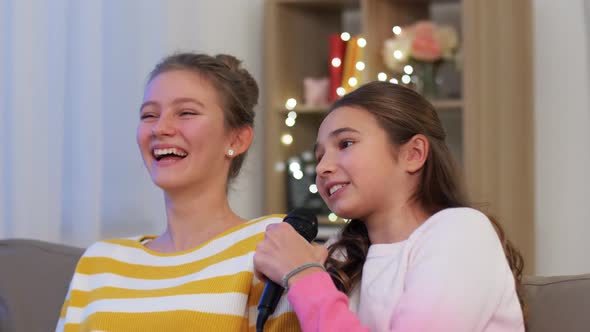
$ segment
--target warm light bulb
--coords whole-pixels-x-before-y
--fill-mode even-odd
[[[295,120],[294,118],[288,117],[285,119],[285,123],[288,127],[292,127],[294,126],[296,121]]]
[[[364,38],[361,38],[363,37],[357,39],[357,43],[358,47],[363,48],[365,47],[367,43],[365,38],[364,40]]]
[[[300,170],[293,172],[293,177],[298,180],[302,179],[303,177],[303,172]]]
[[[402,78],[402,82],[405,84],[409,84],[411,81],[411,77],[408,75],[403,75]]]
[[[350,40],[351,36],[348,32],[342,32],[340,36],[343,41],[347,41]]]
[[[388,81],[393,84],[397,84],[399,83],[397,79],[396,78],[392,78]]]
[[[292,172],[300,171],[301,169],[301,165],[297,162],[291,162],[289,165],[289,170]]]
[[[398,26],[394,26],[392,29],[392,32],[396,35],[400,35],[402,31],[402,28]]]
[[[365,69],[365,65],[364,62],[360,61],[358,61],[355,66],[357,70],[361,71]]]
[[[393,54],[394,58],[398,60],[401,60],[403,56],[403,55],[402,51],[399,50],[395,50]]]
[[[380,72],[377,76],[379,81],[386,81],[387,79],[387,74],[383,72]]]
[[[309,190],[311,193],[315,193],[314,194],[318,192],[318,189],[316,184],[312,184],[309,186]]]
[[[341,63],[341,59],[337,57],[336,57],[331,60],[331,64],[332,66],[338,68],[336,67],[340,67]]]
[[[354,87],[358,84],[358,80],[354,77],[352,77],[348,79],[348,82],[349,86]]]
[[[345,95],[346,92],[344,88],[342,87],[338,87],[336,90],[337,95],[341,97]]]
[[[292,98],[290,98],[286,101],[285,106],[288,110],[292,110],[296,107],[297,103],[296,99]]]
[[[290,111],[287,116],[288,116],[288,118],[296,119],[297,117],[297,113],[294,111]]]
[[[404,72],[409,75],[411,75],[413,72],[413,67],[411,65],[408,65],[404,66]]]
[[[330,222],[334,222],[337,221],[338,218],[336,214],[334,213],[330,213],[328,216],[328,218]]]
[[[281,138],[281,142],[285,145],[291,145],[293,142],[293,137],[289,134],[283,134]]]

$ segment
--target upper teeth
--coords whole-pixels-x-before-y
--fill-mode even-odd
[[[339,189],[345,186],[345,184],[338,184],[334,186],[332,186],[329,190],[329,194],[331,195]]]
[[[156,157],[160,157],[160,156],[172,154],[177,155],[183,157],[187,155],[187,153],[181,150],[174,148],[167,148],[165,149],[154,149],[154,154]]]

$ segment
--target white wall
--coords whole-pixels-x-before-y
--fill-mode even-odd
[[[243,60],[245,66],[253,75],[257,82],[261,83],[263,0],[248,0],[198,1],[191,0],[161,1],[157,0],[130,4],[140,9],[136,17],[111,17],[111,28],[114,32],[108,34],[111,43],[119,43],[119,47],[112,47],[120,54],[112,54],[106,61],[110,61],[108,79],[115,87],[108,88],[116,94],[110,99],[117,101],[104,106],[111,116],[102,121],[114,131],[112,137],[105,137],[105,146],[113,146],[113,157],[118,163],[105,163],[105,177],[112,177],[104,184],[102,214],[103,223],[101,238],[141,233],[159,233],[165,225],[162,193],[151,182],[143,165],[135,142],[136,112],[132,111],[138,105],[142,92],[142,85],[131,91],[129,87],[140,77],[143,81],[158,59],[175,51],[196,51],[210,54],[229,53]],[[241,174],[230,191],[230,203],[237,213],[247,218],[259,216],[263,209],[263,178],[262,174],[263,160],[263,114],[258,106],[255,127],[255,140]],[[140,47],[155,55],[151,59],[141,58],[142,62],[132,78],[120,77],[129,69],[120,67],[124,62],[118,61],[116,57],[124,57],[130,47]],[[133,37],[121,33],[136,34],[137,45],[133,46],[124,43]],[[115,2],[112,7],[125,6],[125,2]],[[113,121],[117,115],[122,121]],[[135,26],[135,30],[128,27]]]
[[[588,47],[589,23],[583,0],[556,1],[552,0],[533,0],[534,30],[535,120],[536,246],[536,274],[544,275],[590,273],[590,203],[590,69]]]
[[[262,48],[263,0],[136,0],[114,1],[42,0],[0,0],[0,238],[19,237],[66,243],[84,247],[99,239],[137,234],[158,234],[166,226],[162,193],[150,180],[142,162],[135,138],[143,89],[147,75],[156,63],[165,56],[178,51],[193,51],[211,54],[230,53],[243,60],[246,68],[261,82]],[[263,169],[263,115],[258,112],[254,144],[240,176],[230,192],[230,204],[242,217],[251,218],[262,214]]]

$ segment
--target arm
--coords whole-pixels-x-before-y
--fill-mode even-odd
[[[390,331],[400,332],[405,331],[481,331],[485,329],[502,301],[515,296],[514,281],[497,235],[487,217],[473,209],[456,215],[457,210],[446,218],[432,221],[415,240],[407,260],[407,272],[404,282],[404,289],[390,321]],[[521,315],[519,307],[509,314]],[[509,323],[504,331],[513,331]]]
[[[74,272],[74,276],[71,281],[63,304],[60,313],[55,332],[60,332],[64,331],[66,326],[68,309],[71,307],[70,305],[72,289],[74,288],[75,282],[75,274]]]
[[[69,290],[68,293],[64,302],[61,309],[60,314],[56,328],[55,332],[60,332],[64,331],[64,327],[67,310],[69,306]]]
[[[301,277],[296,280],[289,289],[288,296],[289,301],[294,308],[301,325],[302,331],[320,331],[324,332],[339,331],[369,331],[367,328],[362,326],[360,321],[356,315],[349,310],[349,304],[347,296],[343,293],[337,290],[328,273],[324,272],[314,272]]]

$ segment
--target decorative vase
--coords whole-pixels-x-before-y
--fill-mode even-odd
[[[439,85],[437,77],[438,73],[438,70],[440,66],[440,62],[415,62],[413,65],[416,81],[416,90],[422,95],[426,98],[431,99],[436,99],[439,95]]]

